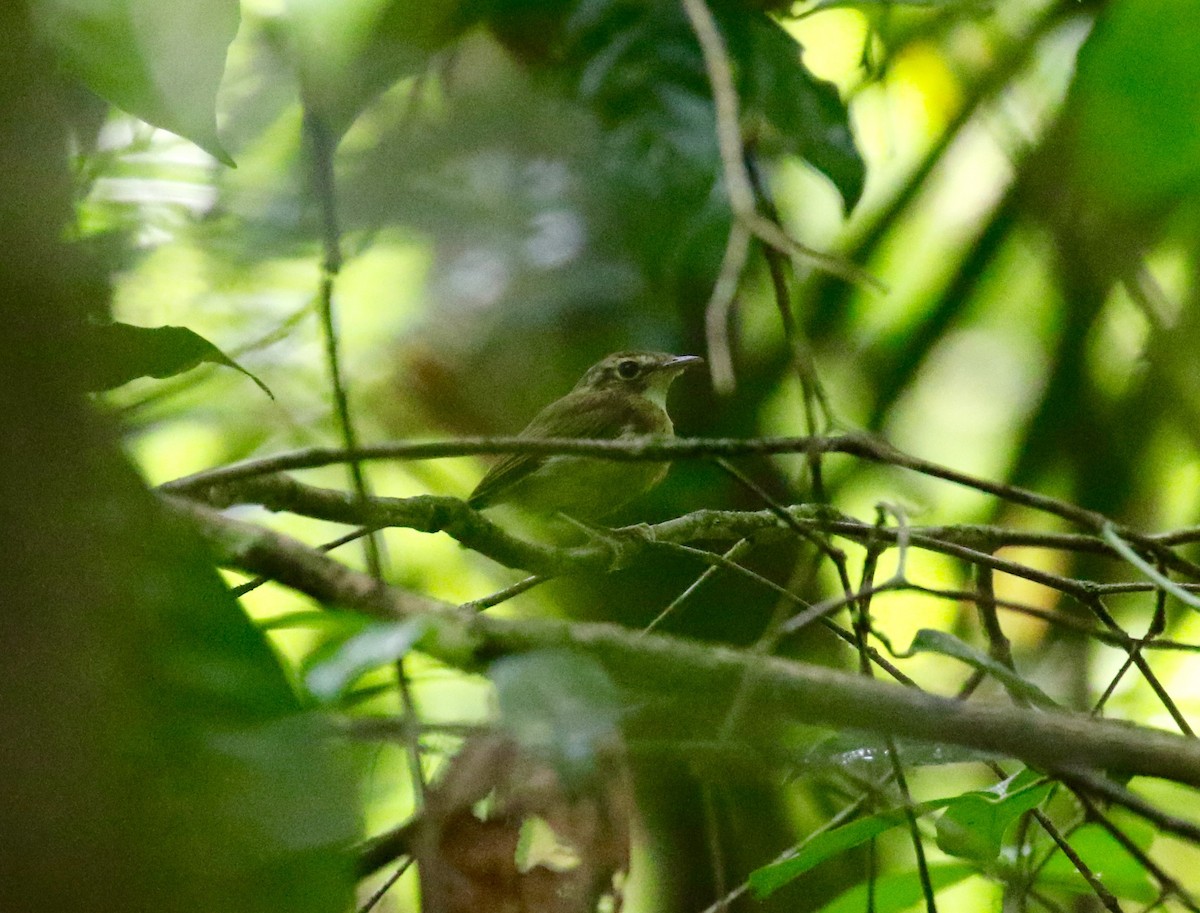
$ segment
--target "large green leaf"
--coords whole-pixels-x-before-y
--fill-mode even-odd
[[[870,908],[876,913],[899,913],[913,907],[922,900],[922,887],[919,872],[915,869],[884,876],[875,880],[873,885],[861,883],[840,895],[835,900],[821,908],[820,913],[861,913],[868,908],[867,903],[868,891],[873,887],[875,900],[874,906]],[[950,887],[977,873],[976,868],[958,862],[928,865],[930,880],[935,891]]]
[[[341,135],[369,102],[397,80],[421,71],[428,63],[431,54],[457,38],[476,18],[471,4],[458,0],[342,0],[333,4],[327,0],[287,0],[282,20],[310,113],[319,116],[336,137]]]
[[[52,397],[49,383],[30,383],[37,401],[14,409],[12,387],[0,394],[0,408],[23,429],[0,463],[11,484],[0,503],[7,527],[21,530],[21,559],[4,563],[10,610],[0,614],[0,635],[27,658],[0,669],[5,727],[23,734],[5,753],[5,783],[24,800],[0,812],[0,829],[23,835],[19,852],[0,882],[0,905],[7,909],[45,909],[11,901],[35,889],[44,897],[102,890],[126,909],[241,911],[251,913],[331,913],[346,906],[353,875],[343,849],[358,835],[352,772],[321,718],[304,711],[269,644],[236,604],[191,531],[166,515],[83,409]]]
[[[54,89],[21,3],[0,4],[0,30],[7,52],[0,74],[0,104],[7,130],[0,131],[0,196],[7,214],[0,222],[0,318],[7,346],[0,360],[0,412],[10,432],[0,437],[0,523],[12,545],[1,550],[0,691],[0,780],[5,786],[0,808],[0,909],[36,912],[84,907],[96,913],[197,913],[334,913],[350,907],[354,873],[345,849],[358,834],[356,783],[340,744],[323,720],[304,710],[271,646],[234,600],[193,530],[167,510],[122,455],[117,437],[80,394],[73,336],[87,312],[100,310],[96,280],[62,244],[72,184]]]
[[[1006,831],[1024,814],[1040,805],[1049,795],[1054,786],[1034,771],[1026,769],[988,789],[966,793],[954,799],[937,821],[937,841],[939,848],[951,855],[991,863],[999,856]]]
[[[908,819],[905,809],[891,809],[821,833],[806,842],[792,856],[759,868],[750,874],[749,887],[759,899],[765,898],[818,864],[841,853],[854,848],[891,829],[905,824]],[[960,797],[952,797],[920,804],[913,809],[915,815],[920,816],[953,804]]]
[[[1158,894],[1149,874],[1133,855],[1099,824],[1086,824],[1071,835],[1069,841],[1071,846],[1101,882],[1116,896],[1143,903],[1152,903]],[[1091,888],[1069,859],[1060,852],[1055,854],[1041,870],[1037,882],[1038,886],[1060,888],[1085,896],[1093,893]],[[1122,825],[1127,835],[1142,849],[1148,848],[1154,837],[1153,829],[1143,824],[1127,823]]]
[[[185,372],[202,363],[212,363],[232,368],[247,376],[273,400],[273,395],[263,382],[226,355],[212,343],[187,328],[173,326],[141,327],[120,323],[86,324],[77,331],[81,362],[79,370],[84,389],[91,391],[112,389],[140,377],[165,378]]]
[[[736,55],[742,73],[740,84],[744,132],[768,151],[798,154],[828,177],[839,191],[847,210],[852,209],[861,197],[866,178],[864,162],[858,150],[851,130],[847,108],[833,85],[818,79],[808,70],[801,57],[801,48],[786,31],[766,16],[755,16],[747,19],[741,41],[736,41],[740,30],[732,30],[731,53]]]
[[[490,23],[517,56],[570,77],[575,92],[599,114],[621,147],[639,155],[641,167],[680,181],[680,168],[715,173],[719,168],[711,90],[697,38],[677,3],[644,3],[627,0],[591,0],[562,4],[531,2],[499,3]],[[764,12],[734,6],[714,7],[733,67],[744,136],[768,154],[797,154],[826,175],[836,185],[848,209],[856,204],[864,187],[865,167],[854,141],[847,110],[834,87],[816,78],[805,66],[798,43]]]
[[[57,52],[62,65],[99,95],[137,117],[189,139],[225,163],[234,164],[217,139],[216,96],[224,70],[226,51],[239,26],[238,0],[189,0],[185,3],[167,3],[160,0],[37,0],[32,8],[40,33]]]
[[[877,776],[890,767],[889,755],[891,748],[888,740],[870,733],[855,731],[831,734],[806,751],[803,762],[805,770],[816,770],[822,767],[846,768],[856,776]],[[967,763],[996,759],[997,753],[941,743],[896,738],[891,744],[895,745],[901,763],[905,766],[930,766]]]

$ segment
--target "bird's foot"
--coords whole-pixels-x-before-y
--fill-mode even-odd
[[[631,565],[642,555],[649,544],[655,541],[654,528],[645,522],[621,528],[611,528],[594,526],[562,514],[563,519],[582,532],[586,541],[583,549],[601,549],[607,556],[605,561],[606,569],[610,572],[622,569]]]

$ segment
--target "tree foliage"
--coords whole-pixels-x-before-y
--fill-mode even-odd
[[[3,11],[3,365],[5,582],[0,682],[7,743],[0,832],[18,836],[0,864],[0,907],[203,910],[585,910],[623,902],[627,910],[1196,909],[1200,751],[1194,737],[1200,400],[1195,364],[1200,113],[1196,0],[766,3],[753,0],[208,0],[178,5],[129,0],[35,0]],[[673,461],[669,481],[600,528],[553,534],[464,504],[489,455],[523,451]],[[681,379],[672,396],[677,442],[532,441],[507,437],[604,353],[633,347],[707,355],[712,377]]]

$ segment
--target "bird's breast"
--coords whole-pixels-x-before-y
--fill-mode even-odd
[[[626,404],[625,412],[618,437],[625,438],[653,435],[673,435],[674,431],[673,424],[667,412],[656,404],[640,398]]]

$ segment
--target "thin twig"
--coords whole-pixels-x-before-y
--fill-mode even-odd
[[[1123,913],[1118,900],[1070,844],[1068,840],[1054,827],[1044,813],[1034,810],[1034,817],[1040,822],[1060,850],[1084,879],[1098,900],[1111,913]]]
[[[551,579],[548,575],[533,574],[491,595],[462,604],[461,609],[468,611],[483,611],[507,601]]]
[[[318,304],[338,428],[344,448],[352,452],[358,448],[358,439],[350,409],[348,392],[342,374],[337,331],[333,305],[334,285],[343,261],[340,243],[341,233],[338,220],[334,162],[337,140],[322,116],[305,103],[304,120],[312,157],[314,186],[321,212],[322,239],[324,254]],[[424,803],[426,790],[419,739],[414,735],[406,744],[413,790],[420,806]],[[382,585],[384,577],[383,548],[375,530],[370,530],[363,539],[365,556],[370,574]],[[395,661],[398,688],[405,711],[416,722],[418,713],[402,657]],[[371,494],[361,460],[349,460],[348,465],[355,496],[360,504],[365,504]]]
[[[721,844],[718,820],[712,794],[712,786],[703,782],[700,787],[706,834],[708,838],[709,864],[714,880],[714,887],[717,897],[716,906],[719,913],[727,913],[727,904],[724,899],[727,893],[726,882],[726,866]]]
[[[705,0],[681,0],[684,11],[700,46],[713,100],[718,146],[725,188],[733,216],[722,265],[706,310],[706,326],[713,383],[718,392],[727,393],[733,389],[734,380],[728,335],[729,312],[748,253],[751,236],[789,256],[803,258],[840,277],[883,291],[883,286],[877,279],[845,259],[807,247],[794,240],[780,226],[758,213],[752,181],[746,166],[738,110],[738,99],[726,45]]]
[[[686,588],[674,599],[653,619],[642,629],[642,633],[648,633],[653,631],[668,617],[672,614],[706,582],[712,578],[722,566],[724,562],[736,562],[750,549],[750,539],[740,539],[729,549],[724,554],[722,564],[712,563]]]
[[[749,252],[751,236],[741,221],[735,219],[732,223],[716,281],[705,309],[705,330],[707,354],[714,390],[724,396],[732,393],[735,387],[735,376],[730,338],[730,325],[735,297]]]
[[[414,860],[411,856],[402,861],[393,874],[388,877],[385,881],[358,910],[358,913],[369,913],[383,898],[408,869]]]
[[[806,433],[811,435],[829,431],[836,419],[818,374],[811,350],[804,340],[793,311],[786,267],[789,261],[776,249],[768,245],[762,245],[761,250],[769,272],[777,308],[787,344],[791,354],[792,366],[800,383]],[[757,201],[769,220],[782,227],[780,216],[759,169],[757,155],[751,150],[747,150],[746,161],[747,170]],[[823,481],[821,454],[811,451],[807,459],[813,498],[817,503],[824,503],[828,500]]]
[[[727,194],[736,219],[740,220],[753,235],[787,255],[809,260],[828,272],[850,281],[884,292],[886,288],[878,279],[844,258],[807,247],[792,239],[781,229],[759,214],[756,207],[752,183],[746,169],[738,110],[738,100],[727,50],[713,15],[704,0],[680,0],[700,46],[714,104],[718,145]]]
[[[1082,769],[1061,770],[1056,771],[1056,777],[1074,791],[1084,790],[1103,797],[1114,804],[1119,805],[1148,821],[1158,830],[1176,835],[1194,844],[1200,844],[1200,825],[1163,811],[1145,799],[1101,773]]]
[[[336,549],[345,544],[358,540],[372,531],[372,527],[360,527],[340,537],[317,546],[317,549],[323,553],[327,553]],[[237,599],[270,582],[270,578],[263,576],[258,576],[242,584],[231,588],[231,593]]]
[[[1178,882],[1149,857],[1147,853],[1105,814],[1090,797],[1086,791],[1073,791],[1089,819],[1095,821],[1106,831],[1144,868],[1158,881],[1163,892],[1176,897],[1191,913],[1200,913],[1200,908],[1190,894]]]

